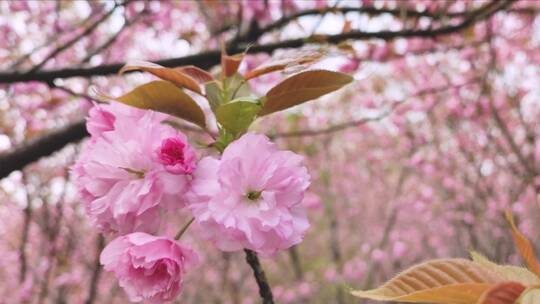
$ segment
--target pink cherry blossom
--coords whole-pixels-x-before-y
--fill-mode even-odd
[[[89,133],[93,136],[100,136],[104,132],[110,131],[114,130],[115,115],[109,111],[105,110],[105,106],[96,105],[90,109],[89,113],[89,117],[86,125]]]
[[[123,106],[112,106],[115,110],[114,130],[102,132],[100,136],[94,136],[83,146],[80,157],[72,169],[75,182],[83,199],[88,214],[94,223],[104,232],[118,232],[123,234],[135,231],[156,232],[160,225],[160,214],[163,209],[178,209],[184,207],[184,193],[188,191],[189,178],[188,171],[170,171],[155,154],[162,148],[162,142],[182,140],[182,148],[185,154],[185,164],[189,169],[193,168],[195,155],[192,148],[187,142],[185,136],[171,127],[161,123],[163,115],[149,111],[135,110],[124,111]],[[104,117],[101,113],[99,116],[90,116],[89,123],[93,123],[95,117]]]
[[[170,172],[176,174],[191,174],[196,164],[196,156],[195,151],[187,142],[187,138],[182,134],[178,134],[177,136],[164,139],[161,146],[158,150],[158,159],[165,167]]]
[[[160,303],[173,300],[182,290],[185,273],[197,263],[198,257],[191,249],[171,239],[164,237],[156,237],[145,233],[137,232],[114,239],[106,246],[100,256],[100,263],[104,266],[105,270],[114,272],[119,281],[120,286],[124,289],[132,302],[140,302],[144,300],[150,303]]]
[[[247,248],[267,256],[301,242],[305,233],[309,226],[305,209],[302,203],[305,191],[310,184],[310,177],[304,165],[302,157],[290,151],[281,151],[265,136],[252,133],[247,133],[226,148],[220,161],[209,156],[201,160],[194,174],[190,207],[199,225],[203,237],[211,240],[222,251],[234,251]]]

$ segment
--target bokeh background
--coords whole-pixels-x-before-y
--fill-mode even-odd
[[[272,58],[286,58],[302,52],[324,52],[327,58],[313,66],[351,73],[357,81],[338,92],[256,122],[252,129],[269,135],[282,147],[305,155],[313,182],[305,201],[312,226],[303,243],[262,262],[278,303],[367,303],[348,295],[347,288],[373,288],[404,268],[428,258],[467,256],[470,250],[478,250],[497,262],[519,264],[503,214],[506,208],[514,210],[520,229],[540,246],[540,211],[536,204],[536,194],[540,188],[540,17],[540,1],[450,0],[337,0],[77,1],[0,1],[0,287],[1,303],[126,303],[126,298],[113,277],[100,269],[97,256],[106,241],[87,220],[68,172],[85,137],[84,118],[93,101],[94,89],[116,96],[153,78],[141,73],[115,75],[124,62],[137,59],[155,61],[167,66],[194,65],[213,70],[219,61],[220,40],[224,40],[232,53],[251,47],[241,70],[252,68]],[[201,254],[204,262],[188,276],[178,303],[259,303],[257,288],[242,253],[224,254],[188,232],[185,237]],[[249,84],[255,92],[263,93],[297,67],[256,79]],[[193,143],[209,140],[196,127],[181,124]],[[184,222],[187,216],[170,218],[171,231]]]

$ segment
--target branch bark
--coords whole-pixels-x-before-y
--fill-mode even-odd
[[[96,249],[96,256],[93,270],[89,288],[88,296],[86,300],[85,299],[85,304],[92,304],[95,300],[97,293],[99,280],[101,272],[100,257],[101,252],[105,245],[105,241],[103,235],[99,234],[97,238]]]
[[[263,270],[256,253],[253,250],[245,249],[246,256],[246,260],[252,269],[259,289],[259,293],[262,299],[262,304],[273,304],[274,302],[272,292],[265,275],[264,270]]]
[[[28,266],[27,267],[26,249],[32,216],[32,199],[29,192],[29,188],[27,182],[26,174],[23,173],[22,178],[23,182],[25,186],[26,198],[27,205],[24,210],[24,217],[23,228],[20,247],[19,248],[20,270],[19,281],[20,283],[24,282],[26,278],[26,274]]]
[[[60,149],[72,142],[80,140],[88,135],[86,130],[84,121],[79,121],[74,123],[31,141],[15,149],[3,154],[0,154],[0,178],[6,177],[8,175],[12,172],[20,169],[44,156],[47,156]]]

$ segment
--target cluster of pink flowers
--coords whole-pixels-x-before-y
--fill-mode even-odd
[[[280,151],[266,136],[248,133],[231,143],[224,151],[220,159],[208,156],[198,161],[195,150],[189,143],[185,135],[165,123],[167,115],[131,108],[117,103],[108,105],[96,105],[90,111],[86,126],[92,138],[83,145],[80,157],[71,170],[89,216],[100,231],[117,236],[102,252],[101,261],[106,270],[114,272],[132,302],[144,301],[158,303],[172,300],[180,293],[185,272],[197,263],[197,256],[188,246],[168,237],[159,235],[163,215],[186,207],[192,212],[199,234],[223,251],[235,251],[247,248],[267,257],[301,242],[309,226],[302,200],[311,178],[303,164],[302,157],[289,151]]]

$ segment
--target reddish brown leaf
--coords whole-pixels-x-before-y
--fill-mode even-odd
[[[399,274],[394,278],[376,289],[365,291],[351,291],[352,295],[362,298],[383,301],[407,302],[414,303],[467,304],[476,303],[481,296],[483,294],[493,286],[503,281],[499,275],[470,261],[462,259],[444,259],[440,260],[433,260],[414,266]]]
[[[477,304],[514,304],[526,288],[525,286],[519,283],[515,282],[503,282],[495,285],[484,293],[478,301]]]
[[[286,79],[274,87],[267,93],[259,116],[262,116],[286,109],[310,100],[315,99],[326,94],[337,90],[354,80],[350,75],[337,72],[322,70],[312,70],[299,73]]]
[[[222,39],[221,52],[221,61],[222,73],[225,77],[229,77],[235,74],[238,70],[240,64],[243,59],[244,55],[245,54],[228,55],[226,52],[226,48],[224,43]]]
[[[192,65],[188,65],[190,66],[184,66],[176,68],[174,69],[188,75],[197,81],[201,84],[203,84],[214,80],[213,76],[211,74],[204,70]]]
[[[203,111],[193,99],[181,89],[169,82],[165,81],[153,81],[137,87],[124,95],[115,98],[98,92],[97,97],[103,100],[113,100],[138,108],[157,111],[178,117],[198,125],[202,128],[205,128],[205,116]]]
[[[118,72],[121,74],[127,71],[135,70],[139,70],[147,72],[152,74],[159,78],[170,82],[180,87],[188,89],[199,94],[203,94],[202,93],[199,83],[193,78],[189,75],[177,69],[167,68],[161,66],[150,62],[140,61],[132,61],[134,62],[129,62]]]
[[[316,62],[322,58],[324,54],[321,52],[310,52],[306,53],[304,52],[298,55],[270,61],[261,65],[253,70],[247,72],[243,77],[248,80],[266,74],[276,71],[283,70],[287,68],[302,65],[308,65],[312,64]]]

